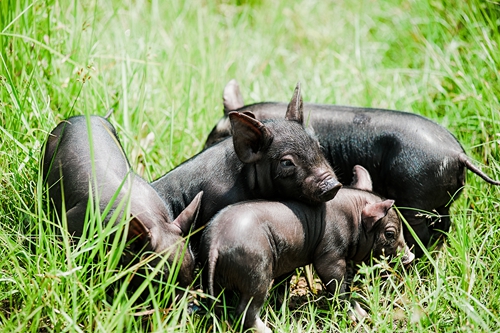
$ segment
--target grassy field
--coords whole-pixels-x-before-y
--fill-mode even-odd
[[[40,152],[47,135],[61,119],[78,114],[105,114],[114,107],[112,118],[133,167],[148,180],[153,180],[202,149],[206,135],[222,113],[222,88],[233,77],[239,81],[246,103],[268,100],[288,101],[297,81],[301,81],[304,101],[311,102],[400,109],[424,115],[447,127],[462,143],[467,153],[492,177],[500,180],[500,5],[494,1],[469,0],[307,1],[260,0],[218,1],[125,1],[0,0],[0,330],[6,332],[205,332],[240,331],[229,312],[220,319],[201,313],[191,315],[185,310],[194,291],[172,306],[168,282],[144,300],[116,281],[130,276],[132,270],[117,271],[118,251],[104,252],[105,235],[73,248],[67,240],[55,240],[51,224],[55,219],[47,206],[39,170]],[[424,332],[500,332],[500,214],[500,191],[469,172],[465,191],[452,210],[454,224],[444,247],[405,272],[393,270],[383,263],[362,269],[358,276],[360,287],[356,293],[370,310],[370,319],[359,323],[351,322],[336,297],[326,300],[313,294],[277,308],[267,305],[262,317],[276,332],[399,331]],[[382,280],[381,269],[392,273]]]

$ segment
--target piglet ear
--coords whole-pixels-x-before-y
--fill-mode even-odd
[[[134,239],[139,240],[143,243],[149,241],[151,237],[149,229],[136,217],[132,217],[131,221],[129,223],[128,235],[127,239],[130,240]]]
[[[353,169],[353,180],[351,184],[351,187],[353,187],[357,189],[369,191],[371,192],[372,190],[372,181],[369,172],[363,167],[359,165],[355,165]]]
[[[364,224],[367,232],[371,231],[377,222],[381,219],[386,216],[389,210],[394,204],[394,200],[386,200],[381,202],[369,204],[368,203],[362,211],[362,221]]]
[[[176,225],[181,229],[184,235],[187,235],[189,232],[191,227],[197,219],[200,208],[201,199],[203,195],[203,191],[200,191],[191,202],[179,215],[173,222]]]
[[[249,117],[254,118],[252,119],[257,119],[254,113],[250,111],[243,111],[240,113],[247,115]]]
[[[303,99],[302,101],[300,82],[298,82],[295,89],[291,100],[288,105],[286,114],[285,119],[298,122],[299,123],[303,125]]]
[[[231,79],[226,85],[223,92],[223,96],[224,114],[227,116],[229,112],[242,108],[244,105],[244,101],[237,82],[235,79]]]
[[[253,163],[259,160],[262,156],[262,151],[268,148],[273,139],[273,135],[266,126],[254,118],[249,116],[246,114],[233,111],[228,114],[231,122],[234,148],[239,159],[244,163]]]

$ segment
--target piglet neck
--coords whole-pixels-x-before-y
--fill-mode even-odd
[[[370,257],[375,240],[372,233],[367,231],[365,226],[362,222],[361,217],[361,212],[359,212],[359,218],[355,222],[356,228],[356,232],[358,236],[355,241],[353,254],[350,259],[355,263],[359,263],[366,262],[370,259]]]
[[[271,176],[271,171],[268,166],[262,163],[258,163],[245,164],[241,172],[244,184],[245,184],[250,192],[250,196],[253,198],[270,198],[277,197],[273,190],[273,186]]]

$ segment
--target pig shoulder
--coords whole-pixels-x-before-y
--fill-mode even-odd
[[[360,240],[365,237],[364,230],[362,226],[362,212],[366,205],[372,203],[381,201],[380,197],[368,191],[347,187],[340,190],[335,199],[326,203],[325,229],[324,236],[317,249],[317,254],[330,252],[340,259],[350,260],[358,251],[360,244]]]

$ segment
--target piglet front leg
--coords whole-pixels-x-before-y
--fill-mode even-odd
[[[345,259],[340,259],[336,256],[331,254],[324,254],[316,257],[313,264],[316,271],[321,280],[325,285],[327,289],[330,293],[334,294],[338,292],[340,295],[340,297],[344,297],[347,288],[344,280],[346,277],[347,267]]]
[[[364,318],[368,317],[368,314],[361,306],[357,301],[351,298],[350,302],[352,309],[349,310],[349,316],[352,321],[359,321]],[[346,270],[346,274],[343,282],[345,286],[345,290],[349,290],[353,280],[356,273],[356,269],[351,261],[351,264],[347,266]]]
[[[341,299],[346,299],[349,297],[346,292],[349,292],[349,286],[352,280],[354,274],[354,270],[352,267],[348,267],[345,259],[337,259],[335,256],[331,255],[326,255],[320,256],[315,260],[314,265],[318,275],[330,293],[334,294],[338,292]],[[351,300],[351,304],[354,310],[354,314],[350,314],[351,317],[362,319],[368,316],[367,312],[363,309],[361,307],[358,302]]]

